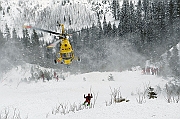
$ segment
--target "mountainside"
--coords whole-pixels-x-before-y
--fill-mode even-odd
[[[96,12],[104,10],[105,13],[109,12],[109,14],[111,9],[110,6],[110,2],[107,2],[106,4],[99,1],[98,2],[95,0],[91,1],[87,0],[88,1],[72,0],[73,1],[67,0],[62,1],[56,0],[50,1],[32,0],[28,0],[24,1],[20,0],[2,0],[0,3],[2,9],[0,13],[1,23],[0,21],[1,30],[3,31],[6,23],[11,27],[11,31],[14,27],[18,32],[19,30],[18,34],[22,34],[21,31],[23,25],[25,24],[29,24],[34,25],[37,27],[43,28],[51,30],[55,30],[56,28],[56,22],[58,21],[61,23],[65,24],[66,28],[69,29],[74,29],[78,30],[82,28],[83,27],[91,26],[92,24],[97,22],[97,14]]]
[[[42,33],[38,31],[28,30],[22,27],[24,24],[29,25],[29,24],[36,27],[54,31],[57,31],[56,24],[57,21],[64,24],[66,29],[72,31],[81,30],[76,32],[69,38],[75,52],[75,55],[81,57],[81,63],[73,63],[69,70],[73,72],[105,71],[120,71],[138,65],[144,67],[145,60],[151,60],[153,64],[160,61],[161,55],[173,47],[176,51],[176,45],[179,41],[179,21],[178,6],[176,6],[176,0],[172,2],[156,1],[145,1],[147,0],[137,1],[101,0],[103,1],[89,0],[85,1],[75,0],[68,0],[60,1],[56,0],[52,1],[30,0],[30,1],[3,0],[0,4],[0,14],[1,21],[0,23],[3,36],[0,32],[0,38],[2,38],[1,47],[1,53],[3,56],[0,63],[9,70],[12,67],[17,65],[17,61],[27,62],[33,64],[39,64],[40,66],[64,69],[65,66],[58,65],[54,66],[53,62],[56,56],[55,52],[59,52],[59,48],[56,50],[47,49],[46,46],[51,42],[56,40],[53,35],[46,33]],[[11,63],[8,65],[4,62]],[[161,9],[158,11],[155,9]]]

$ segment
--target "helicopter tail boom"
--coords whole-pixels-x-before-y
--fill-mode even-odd
[[[47,48],[52,48],[56,46],[60,41],[61,43],[61,40],[56,40],[58,41],[51,43],[53,44],[48,45]]]

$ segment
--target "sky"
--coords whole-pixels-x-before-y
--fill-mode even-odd
[[[53,80],[43,82],[41,77],[39,81],[25,82],[21,81],[21,79],[30,77],[30,67],[33,65],[27,64],[23,65],[13,69],[1,77],[0,88],[0,117],[4,117],[2,115],[8,112],[9,119],[15,115],[21,117],[21,119],[46,119],[57,119],[61,118],[70,119],[98,119],[102,118],[104,119],[108,119],[112,118],[117,119],[121,118],[126,119],[179,119],[180,115],[179,111],[180,107],[179,103],[173,103],[175,102],[168,103],[166,99],[167,95],[165,91],[165,84],[171,80],[169,79],[165,79],[161,77],[153,75],[146,75],[142,74],[142,70],[138,67],[132,69],[132,71],[112,72],[94,72],[82,74],[78,74],[74,75],[67,72],[62,74],[58,71],[56,75],[62,75],[65,77],[65,81],[60,77],[58,83],[55,77],[51,79]],[[157,98],[153,99],[149,99],[146,95],[141,104],[139,104],[141,95],[148,86],[152,86],[157,94]],[[110,103],[112,94],[115,90],[120,92],[123,99],[124,97],[129,102],[114,103]],[[85,100],[83,96],[89,93],[93,93],[93,97],[91,101],[95,108],[85,108],[82,104]],[[108,77],[112,74],[114,81],[109,81]],[[77,109],[81,109],[83,110],[73,111],[69,111],[74,109],[71,107],[77,107]],[[43,71],[45,70],[53,72],[53,70],[41,68]],[[64,108],[60,108],[60,104],[64,106]]]

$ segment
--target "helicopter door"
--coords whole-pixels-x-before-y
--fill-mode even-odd
[[[62,58],[67,59],[73,58],[71,57],[73,56],[72,52],[68,53],[64,53],[60,54],[62,55]]]

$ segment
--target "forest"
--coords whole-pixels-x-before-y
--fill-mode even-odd
[[[53,61],[56,56],[55,50],[46,48],[46,46],[51,43],[44,40],[43,41],[44,33],[34,30],[31,32],[27,29],[22,29],[22,37],[20,37],[14,27],[11,34],[8,24],[6,24],[5,32],[0,31],[0,48],[1,58],[0,65],[7,70],[14,66],[24,63],[38,64],[39,66],[61,69],[63,71],[70,71],[74,73],[80,72],[101,71],[121,71],[137,65],[144,67],[146,60],[151,60],[153,63],[160,62],[158,66],[163,66],[164,75],[171,73],[175,76],[180,76],[180,57],[177,45],[180,41],[180,0],[138,0],[137,4],[131,1],[123,0],[121,7],[118,0],[113,0],[110,4],[114,21],[107,21],[107,19],[104,10],[98,11],[94,10],[97,18],[97,21],[86,27],[81,28],[79,33],[74,29],[67,29],[67,33],[73,33],[70,39],[72,45],[76,55],[81,58],[81,62],[73,62],[69,68],[60,64],[55,65]],[[68,18],[64,18],[61,22],[68,22],[69,26],[73,20],[69,15]],[[49,9],[44,9],[43,14],[48,13],[44,16],[48,17]],[[102,4],[107,4],[107,2],[103,0]],[[58,45],[55,49],[57,52],[59,48]],[[39,19],[43,16],[40,14]],[[64,1],[61,5],[65,5]],[[56,40],[56,38],[54,38],[52,42]],[[1,6],[0,7],[0,11],[2,11]],[[117,21],[119,25],[116,25]]]

